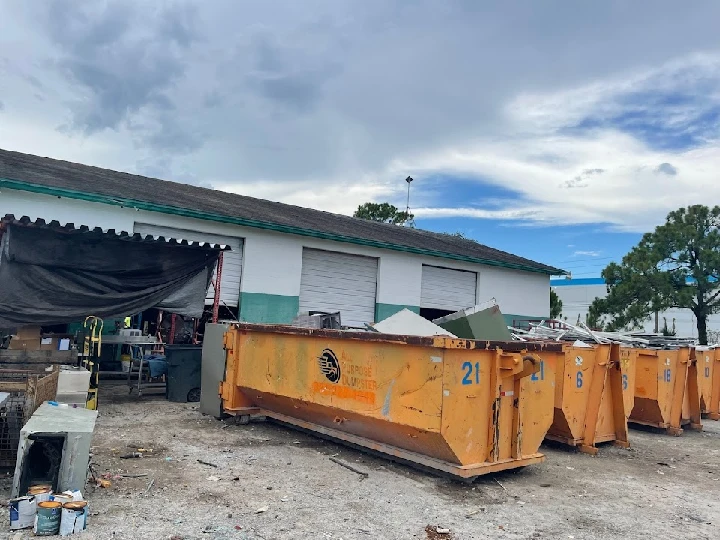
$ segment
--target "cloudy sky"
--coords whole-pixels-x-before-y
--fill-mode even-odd
[[[660,223],[668,211],[690,203],[720,204],[720,1],[580,1],[378,0],[48,1],[3,0],[0,27],[0,147],[344,213],[371,199],[405,205],[405,176],[413,175],[411,202],[420,227],[451,232],[460,231],[479,241],[571,270],[576,277],[591,277],[637,242],[640,233]]]

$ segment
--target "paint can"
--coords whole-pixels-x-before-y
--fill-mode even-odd
[[[10,529],[14,530],[19,529],[31,528],[34,524],[36,510],[36,504],[35,497],[31,496],[25,496],[9,500],[10,518]]]
[[[37,536],[50,536],[58,534],[60,526],[62,507],[61,503],[56,501],[48,501],[37,504],[37,511],[35,519],[34,534]]]
[[[120,358],[121,359],[121,363],[122,371],[125,372],[129,372],[131,369],[132,363],[132,359],[131,355],[127,354],[122,354]]]
[[[62,505],[69,502],[73,502],[75,499],[72,492],[55,493],[52,500],[58,502]]]
[[[63,504],[59,534],[65,536],[76,533],[82,532],[86,527],[88,509],[86,501],[76,501]]]
[[[33,486],[29,488],[27,495],[35,497],[37,503],[53,500],[51,487],[46,485]]]

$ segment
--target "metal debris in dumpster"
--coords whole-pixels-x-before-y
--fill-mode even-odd
[[[634,360],[626,349],[620,349],[619,345],[602,344],[591,347],[564,346],[564,353],[542,353],[543,364],[553,361],[556,375],[554,420],[546,438],[573,446],[577,446],[579,450],[593,455],[597,454],[596,443],[611,442],[617,446],[629,448],[627,420],[633,407],[635,369]]]
[[[438,337],[416,337],[239,323],[231,326],[224,338],[227,357],[225,378],[219,387],[225,413],[243,416],[257,413],[276,420],[380,452],[386,455],[465,478],[536,463],[545,459],[538,449],[553,419],[554,373],[549,365],[540,373],[539,351],[562,351],[559,344],[484,342]]]
[[[635,357],[636,370],[634,406],[628,422],[664,429],[671,435],[681,435],[683,431],[682,424],[688,424],[691,429],[702,429],[700,417],[696,358],[694,348],[685,347],[671,350],[663,349],[628,349],[628,354]]]

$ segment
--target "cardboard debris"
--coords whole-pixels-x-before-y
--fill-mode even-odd
[[[379,332],[387,334],[400,335],[423,336],[437,336],[456,337],[453,333],[431,322],[406,308],[393,315],[374,325],[373,328]]]
[[[512,341],[512,337],[499,307],[493,300],[476,306],[464,309],[433,321],[436,324],[453,333],[459,338],[468,339],[496,341]]]

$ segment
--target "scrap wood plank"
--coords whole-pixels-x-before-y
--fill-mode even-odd
[[[0,392],[26,392],[28,388],[25,381],[0,381]]]
[[[32,351],[20,350],[14,350],[0,349],[0,364],[8,363],[12,364],[23,363],[67,364],[77,362],[77,353],[71,350],[65,351],[43,350]]]
[[[55,367],[61,364],[39,363],[34,363],[22,362],[12,363],[0,362],[0,368],[5,371],[11,371],[15,372],[20,371],[32,372],[30,373],[41,375],[49,373],[45,368],[51,367]]]

